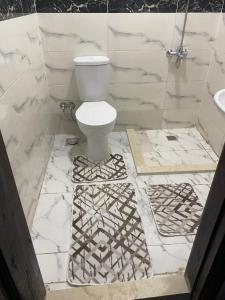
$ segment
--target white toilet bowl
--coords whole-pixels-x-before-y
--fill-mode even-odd
[[[76,112],[76,119],[79,127],[87,138],[88,144],[88,157],[90,160],[99,161],[104,160],[109,156],[108,135],[113,129],[116,121],[117,113],[115,109],[111,105],[106,102],[108,95],[108,72],[109,58],[105,56],[81,56],[74,59],[77,83],[80,99],[83,103]]]
[[[117,114],[116,110],[109,104],[104,101],[99,101],[95,102],[85,102],[80,106],[76,112],[76,118],[78,125],[80,129],[87,138],[88,146],[88,159],[96,161],[100,161],[108,158],[110,154],[108,144],[108,135],[113,129],[115,125]]]

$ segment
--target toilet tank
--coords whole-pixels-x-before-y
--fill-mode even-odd
[[[108,88],[108,70],[109,58],[105,56],[82,56],[74,58],[76,77],[80,100],[85,102],[90,101],[103,101],[107,100]]]

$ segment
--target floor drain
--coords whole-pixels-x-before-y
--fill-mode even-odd
[[[74,145],[78,144],[79,140],[79,138],[78,137],[74,137],[72,138],[67,138],[66,141],[66,145]]]
[[[168,141],[176,141],[179,139],[175,136],[172,135],[168,136],[167,137]]]

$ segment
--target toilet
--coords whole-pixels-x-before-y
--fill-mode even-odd
[[[108,158],[110,153],[108,142],[108,135],[114,128],[117,116],[117,111],[109,104],[107,102],[108,70],[109,58],[104,56],[81,56],[74,59],[77,83],[80,99],[84,103],[77,109],[75,114],[78,125],[80,129],[87,138],[88,148],[88,159],[99,162]]]

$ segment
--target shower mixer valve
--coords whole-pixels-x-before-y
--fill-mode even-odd
[[[183,49],[183,47],[180,47],[176,49],[171,49],[167,50],[166,54],[168,58],[169,57],[174,57],[178,58],[176,60],[176,64],[177,68],[179,68],[181,61],[187,57],[188,53],[187,49]]]
[[[176,50],[172,49],[167,50],[166,54],[167,54],[168,57],[172,57],[175,56],[179,59],[185,59],[187,57],[188,53],[187,49],[185,49],[178,47],[180,48],[174,49]]]

